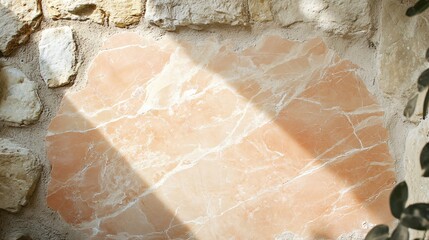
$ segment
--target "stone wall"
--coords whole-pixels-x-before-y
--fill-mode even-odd
[[[344,60],[345,72],[354,72],[358,87],[360,81],[367,90],[355,94],[375,99],[362,112],[374,105],[382,110],[371,110],[374,116],[364,121],[366,126],[386,127],[389,135],[385,157],[396,161],[396,173],[399,180],[405,178],[413,184],[424,185],[415,179],[417,169],[408,165],[417,162],[413,146],[427,133],[424,123],[417,125],[421,117],[417,112],[409,122],[402,115],[405,104],[416,88],[416,79],[425,66],[424,54],[427,47],[427,15],[407,19],[404,14],[411,1],[387,0],[380,1],[320,0],[291,1],[271,0],[207,1],[185,0],[127,0],[115,1],[93,0],[41,0],[24,1],[0,0],[0,119],[2,126],[0,132],[0,209],[0,239],[17,239],[24,234],[36,239],[86,239],[90,236],[101,237],[88,222],[88,226],[79,225],[65,213],[71,211],[77,216],[84,213],[75,211],[75,206],[68,204],[65,198],[53,199],[60,180],[67,172],[57,171],[69,157],[54,152],[58,148],[67,153],[68,148],[58,144],[53,135],[73,131],[86,131],[92,127],[109,123],[115,116],[107,116],[108,121],[94,117],[85,104],[95,102],[112,93],[102,84],[91,84],[87,81],[96,81],[101,76],[108,76],[109,69],[93,70],[109,61],[119,61],[111,66],[120,64],[120,58],[114,55],[102,59],[116,48],[137,48],[126,54],[140,60],[132,69],[143,68],[146,62],[157,63],[157,59],[145,59],[155,55],[144,52],[139,56],[132,55],[140,48],[155,46],[160,58],[167,53],[173,55],[176,47],[191,57],[189,61],[198,63],[211,60],[210,54],[238,54],[227,61],[235,64],[233,69],[242,69],[252,53],[256,55],[264,36],[275,36],[289,41],[306,43],[312,39],[319,39],[327,48],[324,57],[329,65]],[[380,222],[366,222],[355,231],[337,232],[333,236],[339,239],[360,239],[370,226]],[[139,109],[138,115],[150,110],[161,110],[170,103],[164,99],[153,98],[148,107]],[[305,239],[309,236],[286,231],[275,236],[279,239]],[[78,119],[61,120],[77,113],[86,116],[84,124]],[[195,65],[179,62],[170,67],[195,69]],[[153,94],[170,94],[159,90],[159,85],[148,86]],[[113,231],[108,221],[96,231]],[[118,82],[112,89],[123,90],[125,82]],[[185,86],[163,84],[175,90]],[[192,45],[208,54],[198,55]],[[327,233],[318,233],[312,237],[332,236]],[[393,183],[385,182],[386,194]],[[224,78],[231,77],[229,72],[221,72]],[[371,215],[371,221],[385,220]],[[187,74],[171,71],[171,76]],[[96,109],[100,111],[107,106],[101,104]],[[86,96],[102,94],[95,99]],[[75,148],[69,155],[79,154]],[[122,239],[127,239],[127,235],[116,235]],[[166,114],[162,121],[171,121]],[[222,46],[228,50],[219,50],[216,46]],[[297,82],[295,91],[299,92],[300,86]],[[180,102],[180,96],[170,100]],[[255,76],[246,74],[242,77],[250,78]],[[379,140],[384,144],[386,140],[381,136]],[[61,166],[53,170],[51,164]],[[254,118],[263,118],[255,113]],[[146,74],[138,72],[137,77]],[[115,101],[121,102],[120,95]],[[389,172],[388,165],[383,171]],[[347,91],[343,86],[339,91]],[[124,114],[119,106],[119,114]],[[70,193],[78,190],[70,188]],[[163,239],[159,235],[153,239]],[[213,67],[212,72],[219,72]],[[79,109],[70,113],[73,108]]]

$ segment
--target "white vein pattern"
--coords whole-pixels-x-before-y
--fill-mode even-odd
[[[51,123],[47,136],[48,156],[52,164],[51,180],[48,191],[48,205],[58,211],[64,219],[93,239],[268,239],[291,234],[297,239],[337,238],[342,235],[358,231],[365,232],[362,224],[388,221],[387,197],[394,180],[394,170],[387,146],[387,133],[383,126],[383,112],[357,75],[357,67],[348,61],[342,60],[319,39],[312,39],[302,42],[290,41],[275,35],[263,37],[252,47],[240,49],[231,42],[208,39],[204,42],[195,43],[167,38],[155,41],[130,33],[124,33],[111,37],[94,60],[88,74],[88,85],[80,91],[67,94],[57,115]]]

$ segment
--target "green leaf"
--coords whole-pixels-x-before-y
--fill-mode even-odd
[[[419,0],[414,6],[407,9],[406,14],[406,15],[410,17],[418,14],[421,13],[426,10],[429,6],[429,0]]]
[[[429,48],[428,48],[425,55],[426,60],[429,61]]]
[[[401,216],[401,224],[409,228],[411,228],[417,230],[428,230],[429,228],[429,219],[428,221],[429,213],[429,204],[423,203],[418,203],[410,205],[406,208],[405,208]]]
[[[418,97],[418,94],[417,94],[408,101],[403,113],[405,117],[409,118],[414,114]]]
[[[370,230],[366,236],[364,240],[387,240],[389,237],[389,229],[387,225],[384,225],[380,224],[382,225],[377,225]]]
[[[427,114],[428,107],[429,101],[429,91],[427,91],[425,97],[423,105],[423,119],[425,119]]]
[[[405,181],[403,181],[396,185],[392,192],[391,191],[390,200],[390,208],[392,215],[398,219],[400,219],[403,211],[405,207],[406,202],[408,198],[408,187]]]
[[[421,92],[429,85],[429,69],[426,69],[426,70],[422,72],[418,79],[417,84],[418,82],[418,91]]]
[[[426,144],[423,148],[420,155],[420,162],[421,168],[423,171],[423,177],[429,177],[429,143],[426,143]]]
[[[400,224],[398,224],[398,225],[394,231],[393,232],[391,236],[390,240],[409,240],[409,232],[408,228]]]

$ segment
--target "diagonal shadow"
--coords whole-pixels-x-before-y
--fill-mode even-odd
[[[129,33],[123,33],[111,38],[90,68],[88,86],[79,92],[66,95],[58,115],[51,123],[47,140],[48,155],[53,167],[48,199],[49,206],[59,211],[64,219],[97,238],[133,238],[174,239],[199,238],[206,239],[227,238],[260,239],[281,234],[285,229],[315,239],[333,239],[346,232],[354,231],[362,221],[383,222],[390,220],[386,202],[390,188],[394,180],[393,165],[388,153],[386,130],[382,128],[382,112],[354,72],[355,66],[349,62],[341,60],[317,38],[300,44],[274,36],[252,48],[235,51],[232,43],[221,44],[210,38],[200,44],[183,41],[172,36],[157,42]]]
[[[269,128],[256,129],[254,135],[264,136],[262,141],[254,141],[253,147],[263,146],[272,151],[282,152],[284,155],[279,158],[287,162],[294,171],[285,171],[281,181],[284,194],[291,193],[295,195],[285,207],[279,207],[284,213],[284,218],[293,220],[294,224],[283,224],[291,230],[306,235],[310,234],[312,239],[333,239],[344,233],[350,232],[360,227],[353,218],[361,218],[361,224],[365,225],[369,219],[373,223],[389,222],[393,221],[388,208],[388,195],[395,180],[394,171],[394,163],[390,157],[387,142],[388,134],[383,125],[383,112],[356,73],[357,67],[348,61],[339,59],[320,39],[309,40],[301,46],[275,36],[265,42],[261,40],[255,46],[241,50],[242,46],[227,41],[224,45],[214,42],[215,47],[205,45],[197,47],[173,35],[171,38],[181,47],[182,52],[200,68],[216,76],[218,81],[223,81],[255,108],[268,116],[277,133],[272,133]],[[335,214],[335,209],[354,208],[354,213],[345,211]],[[262,68],[262,72],[252,72],[251,68]],[[312,206],[311,201],[326,206],[318,207]],[[300,212],[294,209],[301,207],[309,208]],[[273,169],[265,174],[276,174],[276,168]],[[299,179],[304,176],[310,176],[305,180]],[[284,86],[279,91],[275,86]],[[354,228],[348,222],[355,222]],[[259,156],[261,161],[267,156]],[[265,87],[272,84],[272,89]],[[307,224],[317,222],[313,226]],[[275,199],[281,197],[269,196]],[[261,183],[266,188],[271,188]]]
[[[124,156],[119,148],[144,152],[137,141],[135,145],[126,145],[139,137],[130,135],[122,142],[114,137],[106,137],[106,135],[113,136],[116,128],[122,126],[102,127],[96,127],[79,112],[68,99],[66,94],[61,105],[62,110],[52,122],[50,126],[51,131],[46,138],[48,151],[47,155],[52,164],[51,179],[49,184],[47,200],[49,207],[58,211],[64,220],[83,232],[92,239],[194,239],[193,235],[186,225],[180,221],[153,191],[153,186],[142,178],[141,173],[145,171],[145,167],[133,165],[133,157],[138,157],[139,153]],[[75,130],[72,131],[60,131],[62,127]]]

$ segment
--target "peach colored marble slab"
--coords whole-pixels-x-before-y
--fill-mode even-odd
[[[301,42],[287,40],[275,35],[262,37],[255,46],[243,49],[231,42],[208,39],[203,42],[178,41],[170,36],[156,42],[133,33],[121,33],[107,40],[102,51],[95,58],[89,70],[87,86],[81,91],[67,94],[64,98],[59,112],[50,125],[46,140],[48,155],[52,168],[47,200],[50,207],[58,211],[66,221],[87,234],[91,239],[275,239],[290,233],[304,239],[335,239],[342,235],[358,231],[365,232],[369,224],[389,222],[388,198],[394,179],[394,167],[386,143],[388,136],[382,121],[383,112],[356,73],[357,67],[350,62],[341,59],[318,38]]]

